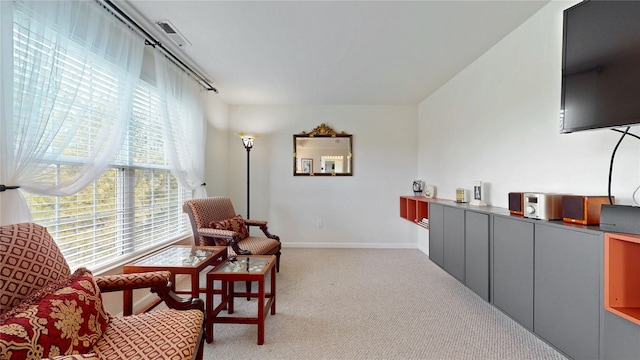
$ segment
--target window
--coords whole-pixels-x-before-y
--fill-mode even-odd
[[[147,82],[141,81],[135,92],[134,108],[125,143],[114,166],[97,179],[93,184],[72,196],[51,197],[28,194],[26,196],[35,222],[47,227],[61,249],[67,261],[72,268],[83,266],[96,269],[167,242],[188,231],[188,220],[181,210],[182,203],[191,197],[190,192],[184,191],[168,170],[164,149],[163,128],[159,119],[159,99],[154,87]],[[75,165],[53,163],[50,167],[50,177],[64,182],[66,172]]]

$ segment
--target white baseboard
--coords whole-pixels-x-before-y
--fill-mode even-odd
[[[282,247],[285,248],[289,247],[290,248],[367,248],[371,249],[375,248],[386,249],[414,249],[418,248],[417,244],[413,243],[328,243],[324,242],[320,243],[311,242],[313,243],[305,242],[285,242],[287,243],[282,243]]]

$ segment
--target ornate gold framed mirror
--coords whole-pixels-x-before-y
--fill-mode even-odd
[[[304,131],[298,134],[293,135],[294,158],[293,165],[293,172],[294,176],[353,176],[353,170],[352,135],[344,132],[339,133],[323,123],[308,133]]]

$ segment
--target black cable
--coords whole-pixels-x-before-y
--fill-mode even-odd
[[[608,195],[609,203],[613,205],[613,202],[611,194],[611,187],[612,179],[613,165],[616,152],[622,141],[627,134],[630,129],[630,127],[626,127],[625,131],[623,132],[619,130],[615,129],[612,130],[619,132],[622,132],[623,134],[618,141],[612,153],[610,163],[608,181]],[[632,134],[628,134],[636,137],[638,137]]]
[[[638,202],[636,199],[636,195],[639,190],[640,190],[640,186],[635,189],[632,196],[632,197],[635,203],[638,204]],[[640,140],[640,136],[636,135],[632,133],[627,133],[627,135],[634,137],[639,140]],[[621,130],[617,129],[610,129],[613,131],[621,133],[625,133]]]
[[[640,136],[636,135],[632,133],[627,133],[627,135],[634,137],[640,140]],[[624,131],[617,129],[610,129],[613,131],[621,133],[625,133]]]

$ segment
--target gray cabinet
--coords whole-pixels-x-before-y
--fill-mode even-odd
[[[465,230],[465,285],[471,289],[486,301],[490,301],[489,294],[489,247],[489,215],[485,213],[481,213],[473,211],[466,211],[464,228]]]
[[[493,304],[509,315],[529,330],[533,331],[534,275],[533,271],[534,241],[534,225],[530,222],[513,218],[500,216],[493,216],[493,271],[492,294]]]
[[[602,297],[600,291],[602,280],[603,239],[602,234],[590,233],[541,224],[535,224],[535,243],[534,332],[574,359],[597,359],[599,352],[599,332]]]
[[[475,292],[487,302],[490,298],[490,284],[489,280],[490,268],[490,243],[489,238],[490,214],[479,211],[472,211],[468,209],[468,205],[452,204],[442,205],[431,201],[429,210],[430,218],[429,241],[429,258],[446,271]]]
[[[560,221],[544,221],[510,215],[503,209],[488,206],[480,208],[451,202],[435,201],[429,203],[429,258],[472,290],[526,328],[572,359],[640,359],[640,326],[604,310],[603,305],[604,237],[597,227],[567,224]]]
[[[603,348],[601,352],[601,359],[612,360],[619,360],[640,359],[640,326],[617,315],[608,311],[602,311],[602,344]]]
[[[444,241],[443,268],[450,274],[460,281],[464,283],[465,267],[465,211],[454,207],[444,206]]]
[[[460,281],[464,283],[465,269],[465,225],[464,220],[465,214],[464,210],[431,202],[429,206],[429,256],[431,260],[440,266],[446,271]]]
[[[554,347],[573,359],[640,359],[640,326],[605,310],[603,306],[604,236],[597,226],[586,226],[567,224],[560,221],[544,221],[509,215],[508,210],[489,206],[480,208],[448,201],[434,201],[429,203],[429,258],[472,290]]]
[[[430,201],[429,206],[429,258],[441,267],[443,267],[444,263],[444,206]]]

